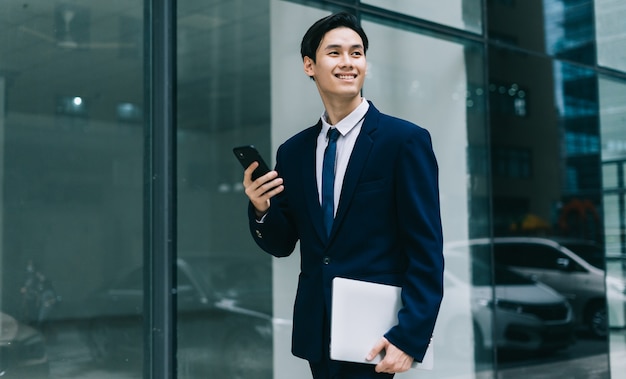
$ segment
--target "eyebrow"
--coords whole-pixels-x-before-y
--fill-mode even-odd
[[[343,46],[339,44],[331,44],[324,47],[324,50],[333,49],[342,48]],[[363,45],[359,44],[355,44],[350,46],[351,49],[364,49]]]

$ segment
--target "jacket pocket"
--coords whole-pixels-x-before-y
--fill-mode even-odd
[[[367,193],[368,192],[383,190],[388,180],[384,178],[381,179],[380,179],[358,183],[356,188],[355,190],[355,194]]]

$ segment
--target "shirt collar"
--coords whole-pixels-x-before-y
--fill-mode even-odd
[[[336,124],[334,125],[340,133],[343,136],[347,135],[364,117],[367,112],[369,108],[369,103],[366,99],[362,98],[362,102],[353,111],[341,120]],[[332,127],[327,121],[327,114],[325,111],[321,117],[322,125],[322,129],[321,131],[322,135],[326,136],[328,129]]]

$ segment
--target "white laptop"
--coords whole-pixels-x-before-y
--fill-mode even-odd
[[[331,318],[330,355],[331,359],[352,362],[377,364],[383,358],[380,354],[371,361],[365,359],[370,350],[375,346],[389,329],[397,324],[397,314],[401,306],[400,287],[337,277],[333,279],[332,313]],[[433,351],[431,342],[422,363],[414,362],[412,367],[429,370],[433,368]]]

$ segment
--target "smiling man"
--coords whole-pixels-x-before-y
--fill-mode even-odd
[[[253,181],[251,175],[258,163],[254,163],[245,170],[243,183],[250,202],[249,215],[251,234],[260,248],[277,257],[289,256],[300,241],[301,268],[294,308],[292,354],[308,360],[314,379],[391,378],[396,373],[408,370],[414,360],[422,361],[429,343],[443,294],[443,260],[437,165],[429,133],[415,124],[383,114],[360,95],[367,69],[366,55],[369,40],[355,17],[347,13],[337,13],[319,20],[304,35],[301,46],[304,71],[315,83],[326,110],[318,122],[287,140],[278,149],[275,169]],[[369,347],[368,361],[381,352],[385,357],[378,364],[354,363],[331,360],[329,356],[329,338],[332,288],[331,283],[336,276],[400,286],[403,305],[398,314],[398,324],[381,336],[378,344]]]

